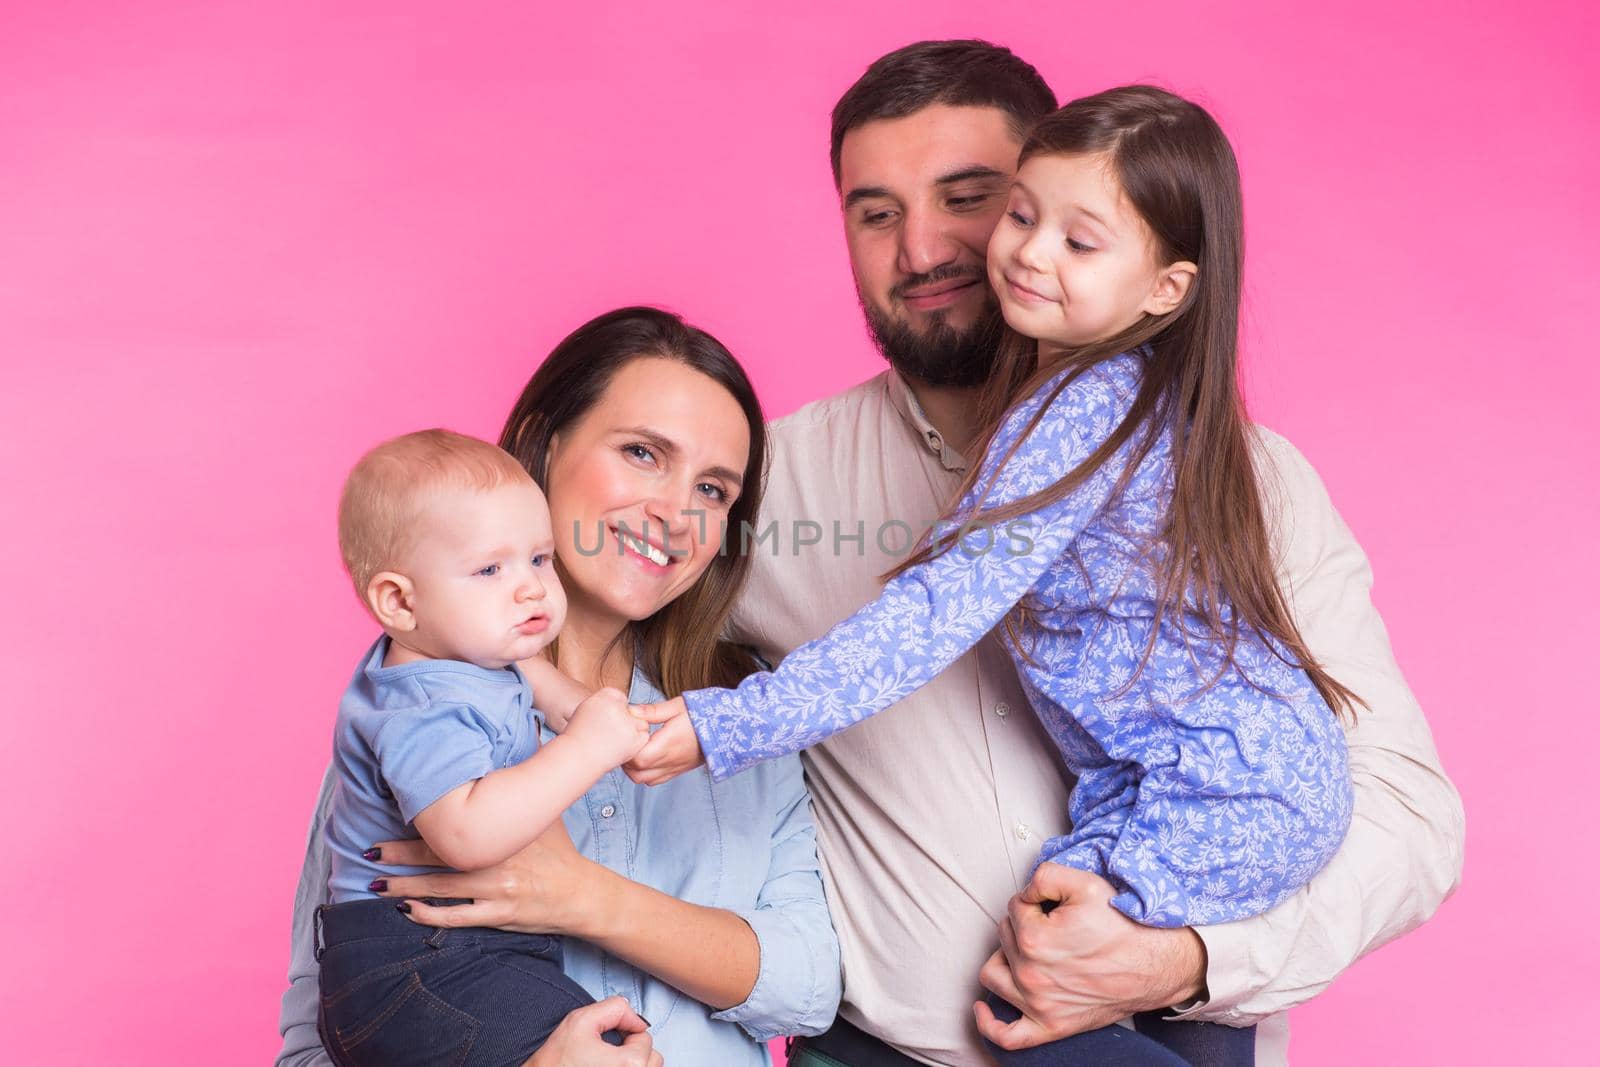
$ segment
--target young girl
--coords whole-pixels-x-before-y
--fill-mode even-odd
[[[1209,925],[1260,914],[1303,885],[1334,855],[1351,817],[1352,796],[1338,711],[1354,714],[1356,698],[1312,660],[1277,589],[1236,372],[1242,229],[1238,168],[1225,136],[1204,109],[1159,89],[1134,85],[1076,101],[1040,122],[1025,144],[1010,201],[988,249],[988,274],[1013,335],[991,394],[983,461],[967,477],[955,508],[916,553],[893,572],[878,600],[736,690],[698,690],[647,712],[668,725],[636,761],[646,781],[671,776],[704,757],[715,779],[814,744],[911,694],[1000,623],[1033,707],[1079,780],[1071,800],[1072,833],[1046,842],[1039,858],[1101,874],[1117,891],[1112,904],[1137,922],[1159,926]],[[1012,1063],[1181,1062],[1163,1045],[1115,1027],[1002,1057]],[[1141,1028],[1203,1062],[1249,1062],[1252,1034],[1216,1026],[1141,1021]],[[1019,520],[1027,523],[1032,540],[993,536]],[[686,709],[693,729],[668,721]]]

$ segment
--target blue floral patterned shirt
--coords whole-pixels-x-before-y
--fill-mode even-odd
[[[710,771],[719,781],[755,763],[802,750],[897,702],[953,663],[1026,598],[1030,614],[1011,651],[1032,705],[1079,782],[1069,803],[1074,830],[1046,842],[1039,858],[1102,874],[1118,889],[1113,904],[1141,924],[1164,926],[1215,924],[1263,913],[1310,879],[1336,851],[1351,818],[1352,793],[1342,729],[1308,678],[1281,650],[1244,634],[1230,659],[1191,611],[1155,624],[1157,595],[1153,562],[1173,483],[1171,439],[1160,434],[1120,493],[1115,485],[1132,458],[1140,433],[1074,492],[1001,531],[982,528],[982,512],[1047,488],[1089,456],[1121,424],[1137,392],[1145,356],[1131,353],[1097,364],[1061,390],[1032,432],[1023,433],[1062,375],[1010,412],[984,458],[975,490],[960,502],[956,514],[977,519],[955,548],[888,581],[880,597],[819,639],[794,650],[775,671],[751,676],[733,690],[701,690],[684,695]],[[1017,450],[1002,466],[999,461],[1021,437]]]

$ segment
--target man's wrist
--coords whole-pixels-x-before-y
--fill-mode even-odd
[[[1208,958],[1205,943],[1193,928],[1183,927],[1169,932],[1173,935],[1167,939],[1167,957],[1164,970],[1170,981],[1155,1009],[1192,1006],[1207,999],[1207,973]]]

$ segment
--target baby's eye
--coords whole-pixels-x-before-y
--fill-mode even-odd
[[[480,576],[491,577],[498,573],[500,569],[500,564],[495,563],[485,566],[474,573]]]
[[[541,554],[531,557],[532,566],[537,569],[545,566],[549,559],[549,556],[545,554]]]

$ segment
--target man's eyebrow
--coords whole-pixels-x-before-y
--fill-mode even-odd
[[[972,165],[943,175],[936,180],[936,185],[945,186],[971,181],[1007,180],[1011,177],[1004,172],[985,165]]]
[[[984,182],[1009,180],[1010,175],[995,168],[975,163],[947,173],[934,180],[937,187],[946,187],[964,182],[979,181]],[[843,199],[843,206],[847,209],[864,200],[885,199],[894,199],[893,194],[884,186],[860,186],[852,189]]]
[[[864,200],[881,199],[892,199],[892,195],[887,188],[879,186],[865,186],[852,189],[845,197],[842,205],[847,209],[859,202]]]
[[[648,427],[629,427],[620,431],[625,434],[642,438],[666,456],[676,456],[680,450],[671,439]],[[742,475],[726,467],[720,465],[711,467],[704,473],[727,481],[742,489],[744,479]]]

